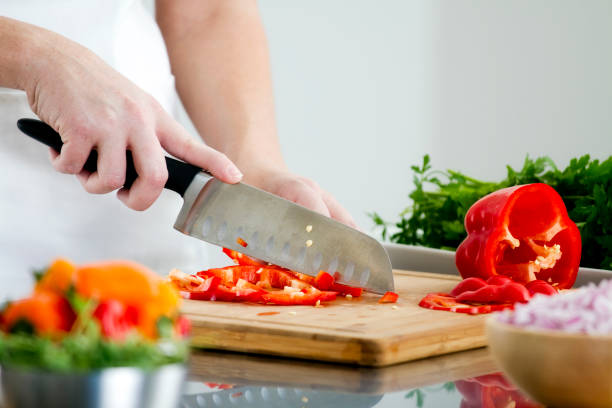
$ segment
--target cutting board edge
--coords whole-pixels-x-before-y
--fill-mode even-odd
[[[194,347],[233,351],[237,352],[281,356],[289,356],[302,359],[344,363],[373,367],[380,367],[487,346],[484,327],[467,327],[458,334],[453,335],[443,330],[436,330],[427,337],[415,333],[387,338],[366,337],[358,338],[348,335],[317,333],[307,336],[292,330],[275,329],[271,331],[269,327],[250,327],[247,331],[239,324],[207,322],[206,326],[194,325],[192,329],[192,343]],[[420,336],[424,341],[418,341]]]

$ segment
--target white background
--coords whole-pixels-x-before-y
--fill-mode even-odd
[[[407,195],[412,187],[410,165],[419,163],[425,153],[431,154],[434,167],[455,169],[496,181],[505,175],[505,164],[520,166],[526,154],[550,156],[564,167],[571,157],[587,153],[600,158],[612,155],[612,1],[535,1],[327,0],[259,0],[259,4],[270,43],[280,137],[284,153],[293,170],[313,178],[330,191],[352,212],[366,232],[373,226],[365,213],[374,210],[392,219],[408,204]]]

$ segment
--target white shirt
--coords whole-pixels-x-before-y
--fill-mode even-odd
[[[56,256],[66,256],[77,262],[86,262],[100,259],[125,258],[141,262],[164,275],[174,266],[187,271],[203,270],[206,259],[206,248],[198,241],[183,235],[171,228],[183,202],[177,194],[165,190],[151,208],[143,213],[130,210],[117,200],[114,193],[101,196],[86,194],[75,177],[55,172],[50,165],[46,148],[18,132],[15,123],[20,117],[33,117],[24,93],[0,88],[0,299],[25,295],[31,286],[30,270],[47,265]],[[169,113],[174,113],[177,100],[164,43],[155,21],[138,0],[1,0],[0,14],[55,31],[91,49],[113,67],[155,97]]]

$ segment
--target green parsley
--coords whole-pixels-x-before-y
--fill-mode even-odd
[[[392,223],[386,222],[376,212],[369,214],[375,224],[381,228],[382,237],[396,243],[418,245],[434,248],[455,250],[466,236],[463,222],[468,209],[480,198],[498,189],[521,184],[536,183],[545,183],[553,187],[563,198],[571,218],[581,231],[582,245],[581,266],[612,270],[612,156],[601,162],[587,155],[572,159],[566,169],[560,170],[549,157],[526,158],[522,169],[518,171],[507,165],[507,177],[499,182],[480,181],[457,171],[433,171],[427,154],[420,166],[412,166],[414,190],[408,195],[412,202],[399,216],[399,221]]]

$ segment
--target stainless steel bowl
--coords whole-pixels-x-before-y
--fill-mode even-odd
[[[177,407],[180,401],[187,372],[186,366],[181,364],[171,364],[149,371],[132,367],[109,368],[89,373],[53,373],[8,367],[2,367],[1,380],[4,403],[3,408],[38,408],[42,407],[55,408],[85,407],[90,408],[172,408]]]

